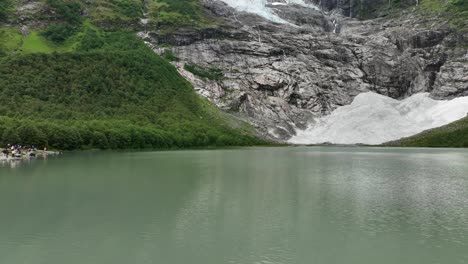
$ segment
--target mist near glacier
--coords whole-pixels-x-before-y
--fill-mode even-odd
[[[316,6],[311,4],[307,4],[302,0],[287,0],[286,3],[280,2],[271,1],[263,0],[220,0],[223,2],[234,8],[239,11],[243,12],[247,12],[256,14],[269,20],[278,23],[289,23],[284,20],[277,15],[272,8],[268,7],[269,5],[272,6],[295,4],[319,10]]]
[[[430,99],[429,93],[417,94],[401,101],[371,92],[367,92],[357,96],[351,105],[340,107],[327,116],[321,118],[307,129],[298,132],[297,136],[291,138],[289,142],[295,144],[319,144],[323,143],[344,144],[365,144],[376,145],[414,135],[428,129],[439,127],[450,123],[465,117],[468,112],[468,97],[462,97],[443,101]]]

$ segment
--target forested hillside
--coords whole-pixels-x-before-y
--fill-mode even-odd
[[[28,11],[20,12],[19,1],[0,0],[0,87],[0,138],[2,144],[28,144],[45,145],[60,149],[101,148],[160,148],[239,145],[249,145],[261,143],[253,134],[252,129],[244,123],[222,113],[210,103],[196,95],[189,83],[183,79],[169,62],[158,56],[136,37],[132,29],[133,25],[141,15],[143,2],[134,0],[89,2],[68,0],[49,0],[35,3]],[[161,4],[165,8],[169,8],[170,4]]]

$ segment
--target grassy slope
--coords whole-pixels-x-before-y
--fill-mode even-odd
[[[163,32],[172,32],[181,28],[200,29],[216,27],[220,22],[215,18],[208,15],[204,12],[199,0],[148,0],[148,12],[151,24]]]
[[[22,37],[20,33],[16,28],[8,27],[0,27],[0,52],[3,51],[3,53],[7,53],[12,51],[19,47],[21,45]]]
[[[442,22],[449,22],[453,29],[458,30],[468,30],[468,1],[464,0],[419,0],[419,5],[415,4],[416,0],[412,5],[409,1],[395,0],[389,0],[386,4],[374,7],[376,9],[370,9],[364,6],[359,17],[363,19],[366,19],[384,16],[400,17],[403,11],[408,11],[422,18],[438,19]]]
[[[97,0],[95,1],[80,1],[85,8],[89,11],[89,16],[91,20],[94,24],[104,24],[108,26],[130,26],[136,24],[142,16],[144,8],[144,1],[140,0]]]
[[[391,146],[416,147],[449,147],[464,148],[468,147],[468,116],[462,119],[442,127],[429,130],[423,132],[417,135],[407,138],[402,139],[397,141],[387,143],[384,145]]]
[[[143,17],[143,13],[147,13],[149,19],[152,26],[157,28],[163,32],[172,32],[182,28],[199,29],[216,27],[219,22],[216,18],[211,17],[205,14],[199,0],[105,0],[87,1],[81,0],[79,1],[89,12],[89,17],[91,22],[98,25],[115,26],[120,27],[125,26],[132,27],[136,25],[141,17]]]
[[[93,17],[86,20],[68,22],[76,28],[76,32],[64,41],[56,43],[43,37],[44,28],[33,29],[25,39],[14,26],[8,25],[1,26],[0,60],[0,143],[47,144],[53,147],[64,149],[91,148],[159,148],[237,145],[249,145],[263,143],[254,137],[252,128],[244,123],[232,120],[230,116],[223,114],[212,104],[196,95],[190,84],[181,77],[170,63],[156,55],[129,31],[112,30],[116,27],[96,27],[90,21]]]
[[[53,46],[52,45],[48,45],[47,41],[42,37],[40,36],[38,32],[32,32],[25,38],[24,38],[22,46],[19,49],[25,53],[51,53],[55,50]]]
[[[437,16],[445,21],[448,21],[452,28],[459,30],[468,30],[468,1],[464,0],[422,0],[420,6],[420,10],[422,15],[429,16]]]

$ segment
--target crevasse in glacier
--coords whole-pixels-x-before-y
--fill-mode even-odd
[[[345,144],[378,144],[414,135],[428,129],[442,126],[462,118],[468,114],[468,97],[463,97],[443,101],[431,99],[428,93],[416,94],[404,100],[400,101],[375,93],[369,92],[358,95],[351,105],[340,107],[327,116],[323,117],[307,129],[299,133],[289,141],[295,144],[318,144],[322,143]]]

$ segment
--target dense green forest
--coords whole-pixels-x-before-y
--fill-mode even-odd
[[[462,119],[442,127],[426,131],[414,136],[396,141],[385,144],[385,145],[390,146],[417,147],[445,147],[464,148],[468,147],[468,116]]]
[[[209,146],[250,145],[266,143],[253,136],[253,130],[249,125],[223,113],[210,103],[196,94],[191,86],[166,59],[159,57],[129,30],[116,30],[114,26],[97,26],[82,15],[87,3],[69,0],[46,0],[47,7],[54,11],[47,18],[49,22],[47,26],[31,30],[27,36],[22,36],[18,29],[9,25],[0,27],[0,143],[4,145],[16,143],[42,145],[63,150],[97,148],[103,149],[142,148],[179,148]],[[124,3],[137,3],[142,1],[110,1],[112,12],[125,12],[129,15],[136,15],[136,9]],[[0,5],[6,17],[10,9]],[[98,0],[95,4],[106,4]]]

